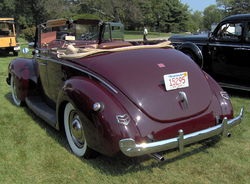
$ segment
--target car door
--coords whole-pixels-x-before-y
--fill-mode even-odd
[[[239,61],[239,64],[238,64],[241,70],[240,70],[241,72],[242,80],[245,81],[248,86],[250,85],[250,21],[248,22],[246,22],[245,25],[246,28],[244,32],[244,38],[241,51],[242,51],[242,60]]]
[[[34,56],[38,64],[38,68],[39,76],[42,87],[42,88],[44,95],[49,96],[49,83],[47,73],[47,68],[48,60],[47,62],[48,56],[48,49],[42,48],[36,48]]]
[[[41,82],[44,95],[44,99],[46,103],[50,106],[54,108],[56,107],[56,103],[58,92],[62,85],[62,80],[64,79],[62,75],[62,71],[61,69],[62,67],[59,60],[58,61],[54,58],[56,58],[55,54],[51,54],[51,49],[47,48],[40,48],[42,49],[37,49],[37,53],[36,56],[35,56],[39,66],[38,67],[40,79]]]
[[[65,66],[63,65],[63,61],[59,59],[58,58],[55,53],[53,55],[53,52],[50,52],[50,58],[48,62],[47,69],[48,74],[47,74],[49,81],[49,95],[54,104],[56,104],[56,103],[58,96],[59,93],[62,88],[64,83],[67,78],[66,74],[64,71]]]
[[[241,63],[243,58],[244,58],[242,47],[243,35],[243,31],[244,23],[240,22],[226,22],[222,23],[218,26],[210,39],[209,47],[209,51],[211,54],[211,69],[213,73],[214,74],[221,77],[224,80],[236,80],[241,79],[242,75],[242,71],[244,68],[238,63]]]

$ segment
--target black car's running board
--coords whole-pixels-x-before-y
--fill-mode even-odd
[[[225,83],[219,82],[220,86],[222,87],[234,89],[248,91],[250,91],[250,87],[238,85]]]
[[[30,97],[26,97],[25,101],[26,101],[27,106],[37,115],[52,126],[55,127],[56,127],[56,114],[55,110],[54,110],[45,103],[42,100],[40,96],[32,96]]]

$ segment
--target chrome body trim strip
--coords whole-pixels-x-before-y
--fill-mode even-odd
[[[184,134],[183,130],[179,130],[179,136],[174,138],[164,140],[155,142],[137,144],[134,139],[129,138],[120,140],[119,142],[120,150],[127,156],[132,157],[155,153],[171,149],[178,148],[182,154],[184,150],[184,146],[193,143],[213,137],[217,135],[227,136],[228,132],[229,129],[239,124],[240,124],[244,114],[244,109],[242,106],[239,116],[236,117],[230,120],[226,118],[224,118],[222,123],[213,127],[185,135]]]
[[[193,43],[199,46],[204,46],[209,45],[205,42],[201,42],[187,41],[179,41],[181,42],[177,41],[171,41],[172,44],[182,45],[183,44],[189,42]]]
[[[240,48],[243,46],[239,44],[235,45],[237,44],[232,44],[218,43],[209,43],[209,46],[223,47],[229,47],[236,48]]]
[[[250,49],[250,45],[245,45],[241,44],[243,45],[237,43],[237,44],[220,43],[216,42],[211,42],[213,43],[209,42],[205,43],[201,42],[189,41],[188,42],[191,42],[199,46],[209,46],[224,47],[229,47],[238,48],[238,50],[242,50],[241,48],[247,48],[245,49],[244,50],[248,49],[246,50]],[[183,44],[186,43],[187,43],[187,41],[178,42],[172,41],[172,44],[177,44],[178,46]]]
[[[219,82],[219,84],[221,87],[235,89],[239,90],[250,91],[250,87],[246,86],[244,86],[232,84],[227,83]]]

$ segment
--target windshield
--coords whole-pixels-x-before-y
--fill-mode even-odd
[[[124,28],[123,24],[119,23],[113,23],[111,22],[105,26],[105,31],[103,37],[103,41],[113,41],[124,40]]]
[[[13,36],[14,36],[14,25],[13,23],[1,22],[0,23],[0,37]]]
[[[38,45],[44,48],[66,48],[69,44],[81,48],[92,47],[96,48],[100,43],[118,41],[124,41],[124,28],[123,24],[119,23],[109,22],[104,23],[98,20],[80,19],[72,21],[64,19],[58,19],[56,20],[51,20],[39,26]]]
[[[54,27],[50,27],[43,29],[42,28],[41,38],[41,42],[42,46],[45,44],[55,43],[55,41],[65,41],[79,43],[82,41],[82,44],[84,41],[88,41],[93,43],[97,43],[99,35],[99,25],[97,24],[70,24],[72,25],[67,25]]]

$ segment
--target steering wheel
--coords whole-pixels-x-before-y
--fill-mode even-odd
[[[87,34],[82,34],[81,36],[81,40],[90,40],[95,37],[96,34],[92,33],[85,33]]]

